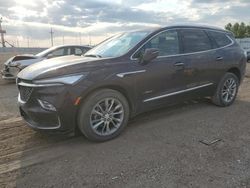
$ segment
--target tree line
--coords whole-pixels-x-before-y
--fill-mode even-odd
[[[250,25],[246,24],[243,22],[239,23],[237,22],[233,24],[229,23],[225,26],[225,29],[230,31],[233,32],[236,38],[243,38],[250,37]]]

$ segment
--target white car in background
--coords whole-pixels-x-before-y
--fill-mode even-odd
[[[247,60],[249,64],[250,62],[250,50],[248,51],[247,52]]]
[[[23,69],[28,66],[35,63],[39,62],[45,59],[53,58],[62,56],[73,55],[79,55],[79,56],[84,54],[91,48],[90,46],[74,45],[64,45],[60,46],[56,46],[45,50],[35,55],[30,54],[18,55],[15,56],[7,60],[4,64],[4,68],[1,72],[2,76],[2,78],[8,80],[15,79],[17,74]]]

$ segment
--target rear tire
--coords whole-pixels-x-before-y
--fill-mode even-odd
[[[216,91],[213,97],[212,96],[212,101],[215,105],[223,107],[230,106],[235,100],[238,92],[239,84],[239,79],[235,74],[228,72],[223,76],[217,87]]]
[[[102,89],[97,91],[96,91],[87,97],[84,101],[80,108],[78,115],[78,126],[80,130],[89,140],[96,141],[100,142],[105,141],[112,139],[116,137],[120,134],[127,124],[129,117],[129,106],[127,101],[125,97],[119,92],[114,90],[108,89]]]

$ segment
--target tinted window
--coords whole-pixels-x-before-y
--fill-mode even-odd
[[[54,57],[56,57],[68,55],[70,54],[70,48],[61,48],[57,49],[48,54],[47,56],[51,58]]]
[[[72,47],[71,55],[72,54],[77,55],[81,56],[79,55],[83,55],[90,49],[82,47],[81,48],[79,47]]]
[[[82,49],[77,47],[72,47],[71,50],[71,54],[76,55],[80,55],[78,56],[83,55]]]
[[[89,48],[81,48],[83,54],[84,54],[89,50],[91,49]]]
[[[208,50],[213,48],[212,47],[210,40],[207,35],[203,30],[187,29],[181,31],[182,38],[183,48],[184,53],[187,53],[196,52]]]
[[[135,58],[138,58],[142,52],[143,53],[147,48],[155,48],[159,49],[159,56],[163,56],[179,54],[179,43],[177,31],[173,30],[169,30],[159,34],[152,39],[144,45],[140,51],[135,55]]]
[[[225,33],[218,32],[212,31],[208,31],[209,35],[214,38],[215,42],[217,43],[218,47],[222,47],[227,45],[231,43],[231,41],[227,36]]]
[[[79,48],[75,48],[75,55],[82,55],[83,53],[81,49]]]

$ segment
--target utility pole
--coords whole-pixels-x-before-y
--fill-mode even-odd
[[[6,47],[5,45],[4,34],[7,32],[4,30],[2,30],[2,24],[1,26],[2,20],[2,16],[0,19],[0,27],[1,39],[2,47]]]
[[[50,32],[51,42],[51,46],[53,46],[53,37],[54,31],[53,33],[52,27]]]

